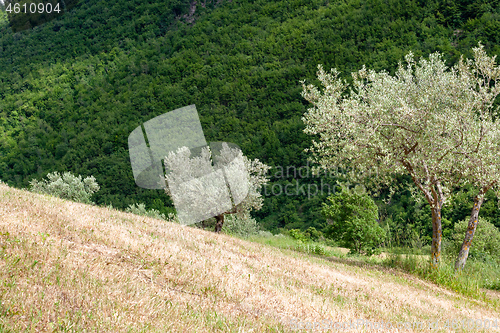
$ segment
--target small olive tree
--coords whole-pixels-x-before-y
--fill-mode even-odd
[[[92,204],[91,197],[93,193],[97,192],[100,188],[98,184],[93,176],[87,177],[83,180],[81,175],[76,176],[69,172],[64,172],[61,176],[58,172],[55,172],[47,174],[47,179],[43,179],[40,181],[34,179],[30,181],[30,191],[38,193],[47,194],[74,201],[88,204]]]
[[[165,179],[166,185],[165,192],[171,196],[178,211],[179,219],[189,221],[192,216],[208,218],[216,216],[215,232],[219,233],[222,229],[224,222],[224,216],[228,214],[236,214],[241,218],[248,218],[250,210],[259,210],[264,202],[260,192],[263,186],[268,182],[267,173],[270,167],[262,163],[257,159],[251,160],[244,156],[239,148],[230,147],[227,143],[223,143],[220,150],[212,157],[212,151],[209,146],[202,148],[200,154],[193,156],[191,150],[186,147],[181,147],[177,151],[169,153],[164,160],[166,172]],[[225,187],[229,185],[230,191]]]
[[[491,67],[495,58],[489,58],[480,46],[474,50],[475,59],[466,62],[461,59],[453,68],[448,68],[439,53],[431,54],[428,59],[421,59],[417,63],[411,53],[405,57],[406,65],[400,64],[394,76],[384,71],[378,73],[364,68],[353,74],[353,85],[347,95],[348,84],[338,77],[339,73],[334,68],[329,74],[319,65],[318,78],[324,87],[322,91],[312,85],[303,85],[303,97],[314,105],[303,118],[306,124],[305,133],[318,136],[311,149],[316,160],[322,167],[339,167],[356,171],[352,175],[355,180],[373,180],[376,185],[390,184],[394,174],[408,174],[431,207],[433,232],[431,249],[432,267],[437,267],[440,261],[442,233],[441,210],[450,194],[450,189],[470,181],[476,182],[474,176],[478,171],[473,161],[484,158],[476,147],[491,143],[484,134],[486,127],[493,129],[491,115],[492,102],[499,92],[493,85],[499,70]],[[376,177],[368,178],[376,172]],[[481,80],[473,79],[481,76]]]

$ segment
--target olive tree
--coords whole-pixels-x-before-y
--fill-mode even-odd
[[[204,220],[212,217],[216,218],[215,232],[221,232],[224,222],[224,216],[228,214],[236,214],[242,218],[248,217],[249,212],[253,209],[257,210],[262,207],[263,199],[260,192],[262,188],[268,181],[266,174],[270,168],[257,159],[251,160],[244,156],[239,148],[231,147],[226,143],[216,145],[212,144],[212,148],[208,146],[202,147],[200,151],[196,153],[186,147],[182,147],[175,151],[169,153],[164,160],[166,173],[164,178],[166,185],[165,191],[173,200],[177,210],[179,220],[185,224],[189,224]]]
[[[500,67],[495,65],[495,57],[488,57],[481,45],[473,50],[475,55],[475,63],[468,59],[467,64],[472,70],[464,72],[463,80],[469,81],[471,86],[475,86],[476,100],[477,105],[474,109],[475,115],[475,120],[471,125],[476,126],[475,130],[468,133],[466,147],[461,147],[456,153],[461,163],[465,165],[468,172],[464,176],[465,181],[470,183],[478,189],[473,201],[473,205],[462,245],[455,264],[455,270],[462,270],[465,266],[471,244],[478,225],[480,209],[487,191],[491,189],[496,190],[498,197],[500,174],[500,131],[499,124],[493,117],[498,109],[493,110],[493,102],[500,92]]]
[[[496,190],[498,198],[499,184],[498,180],[500,173],[500,135],[491,135],[490,137],[496,137],[496,142],[492,142],[488,149],[482,141],[480,144],[484,151],[486,158],[482,159],[470,158],[466,157],[463,159],[473,165],[472,170],[476,170],[476,174],[470,174],[471,182],[477,189],[477,193],[473,199],[473,205],[464,237],[455,264],[455,270],[462,270],[465,266],[466,262],[472,242],[474,236],[479,222],[479,212],[487,191],[491,189]]]
[[[364,68],[352,74],[353,83],[349,90],[348,84],[339,78],[339,72],[333,69],[328,73],[319,65],[318,78],[324,89],[319,89],[313,85],[307,85],[303,82],[303,97],[313,105],[303,117],[306,126],[305,132],[316,137],[310,150],[319,165],[326,168],[339,167],[354,170],[353,179],[360,181],[372,180],[376,185],[389,184],[395,174],[409,174],[417,188],[431,207],[433,232],[431,250],[431,265],[436,268],[440,262],[442,233],[441,210],[449,196],[451,189],[473,179],[477,171],[472,162],[482,158],[475,148],[480,145],[485,123],[493,123],[488,112],[498,91],[472,78],[479,74],[487,83],[494,73],[482,69],[485,63],[491,62],[481,47],[475,48],[475,60],[465,61],[461,59],[453,68],[448,68],[439,53],[432,54],[426,59],[415,60],[411,52],[405,58],[405,64],[400,63],[394,75],[384,72],[377,72]],[[470,159],[463,163],[464,156]]]
[[[57,172],[53,172],[46,175],[47,179],[43,179],[39,181],[33,178],[30,182],[30,191],[38,193],[52,195],[65,199],[88,204],[94,204],[90,197],[101,188],[93,176],[87,177],[83,180],[81,175],[76,176],[69,172],[65,172],[61,174]]]

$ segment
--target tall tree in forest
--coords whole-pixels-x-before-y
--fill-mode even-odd
[[[395,174],[408,174],[431,207],[433,232],[431,251],[431,265],[436,268],[440,262],[442,233],[441,210],[450,194],[450,190],[469,181],[477,170],[472,162],[483,157],[474,147],[481,144],[485,129],[494,127],[490,109],[498,91],[489,84],[497,73],[483,68],[486,63],[494,63],[494,58],[488,58],[480,45],[475,51],[475,60],[461,61],[449,69],[439,53],[431,54],[428,59],[421,58],[417,63],[410,52],[405,58],[407,64],[400,63],[394,76],[384,71],[378,72],[364,68],[352,74],[354,83],[347,95],[348,84],[338,78],[339,74],[334,68],[329,74],[319,65],[318,78],[324,88],[320,91],[316,86],[303,84],[303,97],[313,104],[303,118],[306,124],[305,133],[319,136],[319,140],[314,141],[311,150],[316,161],[324,168],[339,167],[353,170],[353,179],[359,181],[370,180],[379,185],[389,185]],[[479,75],[486,84],[473,79]],[[464,156],[470,157],[465,163]]]

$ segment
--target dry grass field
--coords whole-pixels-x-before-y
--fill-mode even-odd
[[[312,328],[313,323],[352,323],[349,332],[429,332],[429,322],[441,325],[432,332],[459,331],[474,318],[476,324],[500,319],[498,308],[462,296],[396,271],[355,266],[338,261],[252,243],[227,236],[109,209],[81,204],[10,188],[0,183],[0,332],[288,332],[301,326]],[[376,323],[392,323],[392,328],[377,329]],[[462,331],[479,331],[469,328]]]

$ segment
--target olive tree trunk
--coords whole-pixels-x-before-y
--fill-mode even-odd
[[[480,209],[487,191],[497,184],[496,180],[482,187],[482,188],[474,199],[474,205],[472,209],[464,241],[458,255],[455,265],[455,271],[461,271],[465,266],[468,256],[472,240],[476,230],[478,223],[478,218]]]
[[[433,268],[437,268],[439,264],[441,256],[442,234],[442,228],[441,209],[441,205],[437,205],[437,207],[432,207],[432,220],[433,232],[431,250],[431,265]]]
[[[468,227],[466,232],[465,237],[458,255],[455,265],[455,271],[461,271],[465,266],[468,256],[472,240],[476,230],[478,223],[478,217],[480,208],[484,200],[484,195],[479,195],[474,198],[474,203],[468,224]]]
[[[215,216],[216,219],[215,229],[214,231],[219,234],[222,229],[224,222],[224,214],[222,214]]]
[[[435,181],[434,178],[428,180],[435,182],[429,186],[423,186],[413,168],[409,162],[404,162],[403,164],[411,175],[414,182],[424,195],[431,208],[432,216],[432,222],[433,232],[431,250],[431,262],[430,260],[431,267],[437,269],[440,262],[441,255],[442,233],[442,225],[441,210],[446,198],[441,185],[440,181]]]

